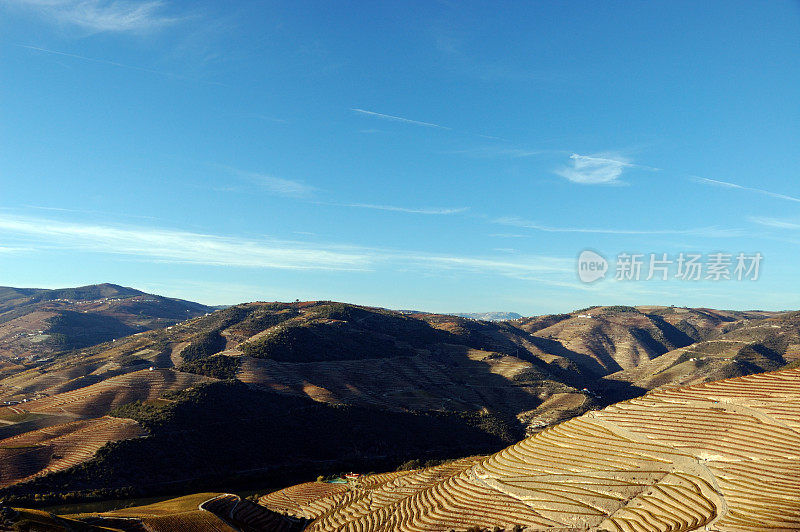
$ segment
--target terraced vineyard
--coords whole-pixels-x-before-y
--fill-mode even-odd
[[[89,459],[104,445],[109,442],[145,435],[145,431],[133,420],[108,417],[104,417],[53,426],[0,440],[0,487],[27,480],[35,476],[66,469]]]
[[[301,484],[267,495],[259,502],[274,511],[314,520],[306,531],[376,530],[437,531],[525,527],[530,530],[602,530],[618,532],[707,530],[733,532],[800,529],[800,412],[796,407],[800,394],[800,369],[790,369],[681,388],[664,389],[581,416],[547,429],[485,459],[470,458],[429,469],[364,477],[353,485]]]
[[[205,377],[176,371],[168,369],[142,370],[125,374],[107,379],[95,384],[29,402],[25,406],[26,410],[33,413],[52,414],[65,413],[77,416],[94,416],[103,415],[114,407],[134,401],[143,401],[155,399],[170,391],[182,390],[209,379]]]
[[[279,532],[288,532],[299,531],[307,521],[303,519],[293,518],[285,516],[232,494],[223,494],[206,501],[200,505],[200,509],[210,512],[235,526],[235,528],[244,532],[258,532],[262,531]]]
[[[548,382],[515,382],[514,377],[532,369],[534,365],[517,357],[502,355],[488,351],[451,348],[440,353],[438,357],[415,356],[357,361],[351,360],[297,364],[244,357],[237,378],[243,382],[270,389],[277,392],[310,397],[318,401],[341,404],[355,404],[389,409],[436,410],[477,410],[486,407],[501,411],[509,411],[523,415],[532,413],[542,406],[542,399],[557,393],[567,394],[574,398],[572,407],[579,408],[589,401],[587,395],[570,387]],[[544,409],[552,412],[557,419],[556,404],[550,404]]]

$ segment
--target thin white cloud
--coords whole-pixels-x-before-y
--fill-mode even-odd
[[[761,225],[774,228],[783,229],[794,229],[792,230],[800,229],[800,223],[779,219],[774,218],[762,217],[749,217],[748,219],[752,222]]]
[[[488,235],[488,236],[498,238],[530,238],[530,235],[514,233],[493,233]]]
[[[67,213],[73,213],[95,215],[120,217],[151,220],[157,220],[155,216],[135,215],[117,212],[101,211],[81,209],[76,209],[44,206],[32,205],[24,205],[24,208],[29,209]]]
[[[541,224],[536,222],[515,217],[503,217],[492,220],[494,223],[552,233],[575,233],[621,235],[685,235],[705,237],[733,237],[740,236],[744,233],[738,229],[730,229],[715,227],[708,227],[681,229],[666,229],[662,230],[642,229],[589,228],[583,227],[555,227]]]
[[[438,274],[447,271],[483,275],[492,274],[547,285],[584,290],[586,286],[575,281],[574,259],[539,255],[515,256],[513,260],[506,258],[478,257],[444,256],[422,254],[416,255],[410,254],[400,260],[408,261],[418,268],[426,270],[434,269]]]
[[[483,257],[456,256],[394,249],[383,249],[358,246],[313,244],[306,242],[224,236],[161,228],[91,224],[41,218],[0,214],[0,235],[9,240],[26,245],[25,251],[70,250],[88,253],[122,255],[148,262],[172,262],[201,265],[299,270],[371,271],[380,267],[399,268],[411,268],[436,274],[453,271],[484,275],[500,275],[550,284],[568,282],[573,278],[574,259],[536,255],[516,257],[512,260]]]
[[[14,44],[18,47],[54,55],[58,55],[91,62],[103,64],[150,73],[162,75],[171,75],[170,73],[117,62],[108,60],[89,57],[76,54],[29,45],[21,44]]]
[[[504,276],[536,281],[551,284],[568,282],[574,275],[574,259],[544,256],[539,255],[522,257],[511,260],[477,257],[439,256],[418,255],[408,257],[427,267],[433,265],[438,268],[468,271],[475,273],[493,272]]]
[[[406,118],[370,111],[358,108],[350,108],[354,112],[373,117],[388,120],[426,127],[450,130],[451,128],[444,126],[438,124],[414,120]]]
[[[313,194],[317,189],[300,181],[277,177],[262,173],[246,171],[231,167],[222,165],[216,165],[245,180],[271,193],[283,196],[297,198],[306,198]],[[228,187],[226,191],[238,191],[238,187]]]
[[[170,72],[157,70],[118,62],[109,60],[90,57],[46,48],[23,44],[14,44],[18,47],[48,54],[67,57],[84,61],[112,66],[161,76],[165,76],[176,79],[216,86],[229,86],[223,83],[205,80],[181,75]]]
[[[0,246],[0,254],[11,254],[23,252],[28,251],[28,248],[12,247],[4,246]]]
[[[800,198],[756,188],[744,186],[729,182],[694,176],[691,177],[698,183],[714,186],[752,192],[779,199],[795,202],[800,202]]]
[[[468,207],[445,208],[439,207],[424,207],[420,208],[355,202],[351,203],[340,203],[320,201],[314,201],[310,199],[314,192],[319,192],[317,188],[299,181],[284,179],[257,172],[246,171],[223,165],[214,165],[246,180],[272,193],[290,197],[305,199],[317,204],[341,207],[368,209],[415,214],[434,215],[449,215],[461,213],[468,211]],[[239,192],[241,187],[217,187],[218,190]]]
[[[297,181],[290,180],[262,174],[255,174],[253,178],[259,186],[272,193],[290,197],[303,197],[307,196],[313,192],[315,188]]]
[[[142,259],[228,266],[291,269],[338,270],[367,269],[372,261],[364,250],[317,246],[277,240],[257,240],[211,235],[184,231],[143,227],[113,226],[66,222],[47,219],[0,215],[0,232],[35,245],[43,244],[51,248],[62,248],[104,253],[131,255]]]
[[[570,156],[570,166],[558,169],[555,173],[574,183],[587,184],[620,184],[619,179],[625,168],[633,166],[627,159],[607,153],[591,155],[581,155],[574,153]]]
[[[11,4],[27,8],[48,19],[61,24],[73,26],[92,32],[138,33],[152,31],[174,23],[182,19],[164,14],[165,3],[159,0],[141,1],[113,0],[12,0]]]
[[[513,147],[493,146],[484,146],[475,148],[462,150],[454,150],[445,153],[456,155],[463,155],[480,158],[505,158],[510,159],[527,158],[556,153],[570,153],[557,150],[537,150]]]
[[[348,204],[340,204],[341,206],[359,208],[416,214],[435,215],[451,215],[465,212],[469,209],[467,207],[455,208],[411,208],[387,205],[366,204],[358,203],[350,203]]]

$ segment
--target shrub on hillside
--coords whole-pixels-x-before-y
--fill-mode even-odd
[[[250,336],[257,333],[278,325],[299,315],[297,311],[291,308],[278,310],[271,308],[262,308],[247,316],[244,320],[230,327],[231,332],[241,333]]]
[[[309,317],[338,320],[348,322],[354,327],[368,331],[400,338],[415,347],[423,347],[428,344],[442,341],[445,335],[432,327],[426,322],[417,318],[382,309],[365,308],[341,303],[328,303],[315,308],[309,313]]]
[[[345,324],[336,325],[330,324],[288,324],[278,327],[267,335],[255,341],[246,343],[241,346],[243,352],[249,356],[289,362],[309,362],[385,358],[395,356],[407,356],[415,353],[409,349],[400,349],[392,339],[384,335],[352,328]]]
[[[193,326],[200,328],[197,330],[217,330],[219,331],[232,326],[247,318],[257,307],[246,305],[238,305],[219,310],[199,319]]]
[[[235,379],[241,362],[239,357],[223,355],[216,355],[209,358],[185,362],[177,368],[180,371],[202,375],[224,380],[231,379]]]
[[[620,305],[614,305],[612,306],[608,306],[604,308],[604,311],[608,313],[621,313],[625,312],[640,313],[639,310],[632,306]]]
[[[202,359],[218,353],[225,349],[227,342],[218,329],[198,335],[186,348],[181,351],[181,357],[188,362]]]

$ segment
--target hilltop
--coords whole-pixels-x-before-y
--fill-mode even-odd
[[[660,356],[669,351],[714,337],[735,324],[765,319],[773,314],[761,312],[737,312],[665,307],[598,306],[580,310],[569,314],[549,315],[518,319],[513,324],[539,338],[557,342],[564,355],[585,371],[600,376],[635,367]]]
[[[17,366],[62,352],[91,346],[144,331],[163,327],[210,312],[215,309],[197,303],[145,293],[134,289],[106,283],[73,288],[47,289],[0,287],[0,375]]]
[[[424,314],[412,316],[386,310],[329,302],[253,303],[238,305],[168,327],[88,348],[0,380],[0,399],[21,400],[55,395],[69,389],[81,389],[104,380],[151,366],[218,379],[232,378],[277,393],[310,398],[332,404],[349,404],[397,410],[475,411],[486,408],[512,415],[531,415],[551,398],[545,409],[558,417],[556,411],[590,407],[592,395],[582,389],[588,384],[582,371],[567,359],[557,354],[544,360],[530,341],[532,336],[515,327],[450,316]]]

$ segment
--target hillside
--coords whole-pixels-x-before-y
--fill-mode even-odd
[[[150,432],[146,438],[106,446],[98,456],[75,455],[73,464],[83,463],[69,472],[71,497],[83,497],[105,486],[105,494],[155,491],[193,482],[219,483],[236,471],[271,470],[282,479],[371,463],[390,467],[411,459],[437,459],[494,450],[523,435],[525,427],[542,427],[585,411],[595,403],[590,393],[575,387],[583,383],[582,375],[565,361],[563,367],[548,364],[520,347],[528,335],[511,327],[448,316],[426,315],[423,320],[384,310],[326,302],[289,304],[261,303],[239,305],[161,329],[86,348],[0,379],[0,399],[19,403],[0,408],[0,437],[25,436],[80,420],[98,420],[109,414],[134,419]],[[26,499],[37,494],[58,500],[65,495],[62,477],[43,462],[33,473],[9,475],[1,495]],[[144,468],[133,478],[118,471],[146,454],[154,470]],[[282,428],[283,437],[266,452],[252,453],[264,445],[276,425]],[[167,409],[165,424],[147,422],[153,408]],[[230,426],[220,434],[239,434],[235,453],[227,436],[211,445],[222,426]],[[168,427],[181,426],[189,440],[172,441]],[[189,415],[185,406],[174,413],[169,409],[190,399],[196,413]],[[255,404],[262,404],[257,424],[248,413]],[[8,486],[35,473],[40,476],[20,487]],[[230,391],[209,400],[215,385]],[[106,441],[96,440],[92,444],[99,448]],[[185,449],[164,454],[161,449]],[[235,394],[244,394],[236,407]],[[308,431],[317,434],[309,443]]]
[[[4,487],[33,478],[42,474],[62,471],[92,458],[99,449],[109,442],[143,436],[146,432],[133,420],[103,417],[99,418],[77,421],[51,426],[46,429],[34,430],[0,440],[0,487]]]
[[[489,456],[467,456],[430,467],[362,475],[344,480],[307,482],[279,489],[257,498],[258,505],[233,494],[208,492],[137,506],[94,513],[57,516],[39,511],[0,508],[0,517],[9,527],[34,522],[40,531],[65,532],[69,530],[234,531],[369,531],[387,530],[436,532],[489,530],[504,531],[687,532],[701,530],[720,532],[750,532],[758,530],[797,530],[800,526],[800,503],[795,495],[800,489],[797,443],[800,439],[800,415],[794,406],[800,398],[800,368],[651,392],[640,398],[591,412],[540,432]]]
[[[494,451],[512,441],[582,414],[667,384],[693,383],[782,368],[796,359],[800,322],[795,314],[745,313],[660,307],[597,307],[568,314],[492,322],[447,315],[397,312],[376,308],[322,301],[286,303],[250,303],[237,305],[158,329],[63,353],[53,359],[0,373],[0,402],[12,403],[0,408],[0,440],[31,438],[36,447],[25,451],[31,466],[8,469],[0,495],[30,501],[33,496],[53,500],[187,490],[191,485],[215,490],[231,480],[232,473],[253,471],[276,482],[307,478],[343,468],[392,468],[405,461],[449,458]],[[101,434],[63,455],[49,443],[47,435],[82,422],[102,422],[109,415],[133,421],[146,437],[125,441],[127,432]],[[270,452],[255,452],[271,435],[280,426],[281,441],[271,445]],[[135,475],[125,474],[125,464],[147,462]],[[699,351],[721,355],[700,363]],[[713,346],[737,347],[734,356]],[[177,426],[183,437],[176,440],[169,434]],[[410,442],[407,435],[422,433],[426,437]],[[249,472],[235,476],[250,483]]]
[[[0,496],[13,503],[40,500],[55,502],[67,500],[82,492],[105,496],[147,494],[229,483],[242,485],[247,480],[276,485],[288,478],[307,478],[355,467],[393,467],[411,458],[440,459],[467,454],[492,452],[517,439],[521,435],[515,427],[488,413],[463,413],[390,412],[355,406],[333,406],[298,397],[292,397],[254,389],[235,381],[205,383],[176,392],[163,394],[160,400],[134,401],[109,410],[111,416],[92,421],[109,425],[131,427],[129,437],[142,436],[105,445],[95,457],[93,452],[69,456],[73,469],[51,468],[49,476],[32,475],[43,470],[32,466],[23,471],[13,470]],[[21,442],[39,457],[47,452],[49,443],[28,433],[0,441],[0,449]],[[109,436],[108,430],[95,430],[82,439],[84,452],[89,445],[95,451],[107,442],[123,439]],[[43,431],[50,435],[67,429],[58,424]],[[29,480],[25,483],[7,486],[15,480]]]
[[[579,369],[569,360],[558,355],[543,357],[542,351],[529,342],[531,335],[510,325],[482,322],[457,317],[425,314],[413,317],[390,311],[327,302],[309,303],[258,303],[238,305],[164,329],[142,333],[65,356],[48,363],[0,379],[0,401],[42,400],[64,392],[80,389],[151,366],[223,379],[234,378],[266,390],[336,404],[349,404],[393,410],[472,411],[487,409],[518,418],[525,423],[545,425],[586,410],[594,401],[590,393],[580,390],[589,384]]]
[[[213,311],[212,308],[196,303],[149,294],[133,289],[111,284],[100,284],[74,288],[58,289],[37,289],[0,287],[0,375],[19,369],[29,364],[61,352],[88,347],[143,331],[163,327]]]
[[[713,334],[707,334],[705,339],[669,352],[635,367],[611,374],[604,379],[610,382],[622,382],[646,389],[652,389],[667,385],[682,385],[710,381],[779,369],[800,359],[800,313],[795,312],[755,319],[751,318],[725,322],[723,327],[715,329]]]
[[[558,343],[553,346],[584,371],[600,376],[635,367],[677,348],[684,347],[719,333],[727,326],[744,321],[764,319],[769,313],[720,312],[703,309],[687,309],[667,307],[594,307],[569,314],[542,316],[518,319],[511,323],[541,339]]]
[[[794,530],[800,528],[800,473],[797,444],[800,439],[800,415],[794,406],[800,398],[800,370],[793,369],[650,393],[642,397],[587,414],[547,429],[485,459],[470,458],[428,469],[364,477],[344,487],[303,483],[262,497],[260,503],[277,512],[313,521],[304,531],[355,530],[523,530],[687,531],[700,529],[715,531]]]

